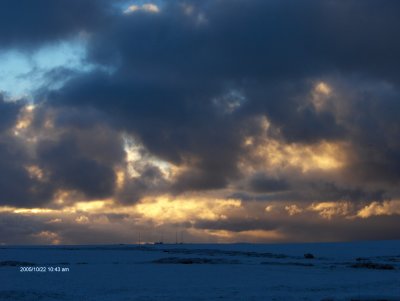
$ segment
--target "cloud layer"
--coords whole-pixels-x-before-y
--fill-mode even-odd
[[[34,4],[29,1],[3,1],[0,5],[0,50],[29,54],[38,49],[79,37],[86,48],[82,70],[67,66],[48,71],[46,85],[38,87],[28,97],[34,101],[0,98],[0,204],[14,212],[20,208],[66,208],[80,202],[112,200],[116,206],[140,206],[145,200],[163,197],[183,199],[188,193],[202,199],[236,199],[246,208],[246,203],[259,202],[264,209],[276,201],[296,212],[298,208],[314,208],[316,203],[348,204],[355,207],[343,216],[332,214],[338,224],[330,230],[328,224],[316,217],[309,223],[306,216],[286,218],[276,212],[272,222],[269,217],[245,210],[255,220],[249,221],[239,215],[216,221],[202,219],[188,222],[187,226],[200,231],[278,231],[285,240],[323,240],[314,229],[326,226],[332,240],[357,238],[342,231],[348,225],[357,229],[373,227],[373,219],[382,220],[382,226],[370,231],[372,237],[380,239],[384,226],[394,223],[395,218],[356,213],[363,208],[392,208],[384,203],[399,200],[400,161],[399,84],[398,76],[400,44],[396,38],[400,23],[397,17],[400,7],[395,1],[305,1],[298,3],[289,0],[247,1],[242,0],[170,1],[143,4],[106,1],[43,1]],[[61,231],[45,227],[36,231],[40,237]]]

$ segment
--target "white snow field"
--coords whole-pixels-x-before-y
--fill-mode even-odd
[[[165,301],[216,300],[393,300],[400,300],[400,241],[376,241],[374,242],[294,244],[170,244],[148,245],[60,246],[40,246],[10,247],[4,246],[0,248],[0,300],[97,300],[136,300],[140,301],[161,300]]]

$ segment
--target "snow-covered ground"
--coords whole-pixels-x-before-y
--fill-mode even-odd
[[[225,245],[211,244],[146,245],[84,246],[0,247],[0,300],[138,300],[142,301],[159,300],[171,301],[212,300],[400,300],[400,241],[377,241],[373,242],[314,244],[277,244],[271,245],[249,244],[229,244]],[[20,272],[21,266],[33,271]],[[34,270],[47,270],[40,272]]]

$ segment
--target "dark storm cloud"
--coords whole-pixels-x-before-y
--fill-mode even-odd
[[[360,219],[352,220],[343,218],[335,219],[335,224],[328,220],[322,222],[320,221],[302,221],[288,222],[281,225],[281,231],[286,234],[286,238],[290,241],[343,241],[366,240],[386,240],[399,239],[400,237],[397,231],[393,230],[400,226],[400,221],[397,215],[390,216],[376,216],[366,219]]]
[[[318,112],[312,104],[310,92],[313,88],[311,80],[299,77],[296,80],[274,79],[254,81],[245,85],[246,96],[251,100],[245,103],[241,111],[241,115],[257,115],[264,114],[280,132],[284,139],[289,142],[293,142],[309,144],[324,140],[330,140],[334,141],[344,137],[346,133],[346,129],[342,125],[338,123],[333,113],[328,111],[322,112]]]
[[[112,196],[114,192],[115,180],[115,174],[113,168],[117,163],[121,163],[124,158],[124,152],[122,148],[122,141],[115,133],[100,128],[88,133],[83,131],[76,132],[72,131],[68,132],[55,141],[51,140],[45,140],[41,142],[37,150],[38,156],[38,160],[43,168],[50,174],[49,176],[53,184],[60,189],[75,190],[83,193],[89,198],[104,198]]]
[[[0,244],[30,244],[41,243],[32,235],[39,232],[43,230],[44,227],[43,222],[34,218],[28,218],[24,216],[20,216],[12,214],[6,213],[0,213]]]
[[[334,221],[326,219],[315,218],[311,212],[305,217],[307,218],[292,216],[290,218],[286,217],[254,218],[241,219],[237,218],[232,218],[225,220],[212,221],[208,220],[199,220],[191,226],[197,229],[206,229],[232,231],[238,233],[245,231],[257,230],[270,231],[276,231],[282,235],[283,240],[292,242],[321,241],[329,242],[338,241],[367,240],[380,240],[399,239],[400,237],[396,228],[400,223],[398,216],[374,216],[367,219],[348,219],[340,217],[335,218]]]
[[[306,198],[311,199],[325,201],[332,201],[339,200],[343,201],[362,202],[382,201],[386,199],[385,192],[382,190],[375,190],[371,191],[366,187],[352,187],[340,186],[334,183],[329,182],[316,181],[312,183],[308,183],[308,190],[303,197],[304,201]]]
[[[114,168],[124,162],[125,158],[122,136],[110,128],[99,125],[99,114],[90,110],[78,110],[64,108],[57,111],[51,110],[40,104],[31,112],[33,121],[27,128],[18,130],[18,135],[15,134],[15,126],[21,117],[27,123],[26,102],[22,100],[7,102],[0,99],[0,168],[2,176],[0,178],[0,205],[30,208],[44,206],[52,200],[55,193],[61,190],[71,190],[82,194],[87,198],[100,198],[111,197],[114,193],[115,177]],[[50,129],[46,128],[46,122],[49,122],[49,116],[53,125]]]
[[[23,100],[19,100],[12,102],[5,102],[0,94],[0,169],[1,173],[0,182],[0,205],[10,205],[25,206],[29,207],[46,203],[52,193],[52,188],[31,177],[28,172],[26,167],[33,163],[25,147],[17,138],[13,136],[12,130],[16,123],[22,107],[26,104]]]
[[[237,199],[245,201],[272,201],[295,202],[306,203],[311,201],[322,202],[347,201],[357,204],[376,201],[382,201],[390,199],[391,195],[383,189],[372,189],[366,186],[357,186],[351,183],[347,185],[342,184],[338,184],[334,182],[325,182],[320,180],[308,181],[283,180],[274,179],[261,177],[256,175],[256,177],[252,178],[244,190],[232,193],[229,198]]]
[[[137,170],[140,174],[140,176],[136,178],[132,179],[129,178],[124,181],[122,191],[119,191],[117,195],[116,194],[117,199],[123,203],[133,203],[139,201],[143,196],[154,195],[161,193],[168,190],[168,184],[159,168],[151,165],[147,165]]]
[[[160,6],[160,14],[140,11],[125,15],[112,7],[112,1],[28,1],[3,1],[0,5],[0,47],[15,47],[63,40],[84,31],[89,31],[87,63],[113,67],[80,74],[63,68],[47,74],[56,81],[65,76],[71,79],[61,89],[47,93],[43,87],[36,96],[47,99],[33,123],[38,130],[44,126],[46,112],[56,109],[55,127],[65,133],[54,139],[38,141],[37,163],[49,172],[52,192],[55,187],[81,191],[89,197],[108,197],[113,195],[115,179],[114,168],[123,162],[123,144],[118,133],[126,132],[142,143],[151,154],[183,168],[172,183],[167,183],[160,171],[154,165],[141,170],[142,177],[126,182],[122,200],[133,202],[151,191],[169,191],[175,193],[225,188],[242,178],[239,162],[249,154],[242,145],[246,136],[265,136],[265,131],[255,120],[261,116],[267,117],[275,134],[274,138],[307,146],[322,141],[346,141],[350,143],[353,157],[344,174],[336,173],[339,184],[330,178],[332,190],[317,184],[313,186],[294,178],[300,174],[289,173],[276,180],[268,170],[257,171],[245,181],[246,189],[259,193],[287,191],[283,193],[294,199],[315,197],[325,201],[350,195],[349,199],[380,198],[384,193],[364,192],[363,180],[384,185],[369,190],[389,189],[393,194],[399,179],[400,146],[397,141],[400,134],[398,116],[398,79],[400,43],[398,38],[400,4],[395,1],[332,1],[308,0],[300,2],[286,0],[250,1],[167,1]],[[347,103],[347,114],[338,116],[334,110],[317,111],[311,102],[315,81],[337,77],[350,83],[346,92],[332,99],[336,103]],[[21,170],[27,159],[12,158],[4,146],[4,165],[10,170]],[[13,120],[13,105],[0,103],[0,109],[5,113],[0,120],[0,129],[9,127]],[[112,128],[111,133],[87,130],[103,126]],[[8,167],[10,159],[20,162],[17,167]],[[382,82],[392,86],[391,90],[375,82]],[[78,131],[90,132],[87,136]],[[366,87],[376,86],[375,90]]]
[[[52,194],[52,187],[37,180],[32,178],[29,174],[26,168],[32,162],[24,150],[17,146],[19,143],[11,138],[5,138],[3,135],[0,142],[0,168],[2,175],[0,178],[0,189],[1,193],[0,200],[0,205],[9,205],[27,207],[32,207],[45,204],[48,201]]]
[[[367,183],[378,182],[397,185],[400,179],[400,143],[398,137],[400,137],[400,123],[398,118],[400,111],[400,91],[399,86],[380,82],[376,83],[369,81],[365,83],[352,86],[351,90],[354,98],[352,112],[353,112],[352,119],[349,123],[349,132],[354,148],[354,155],[347,170],[348,176],[356,178],[363,183]]]
[[[76,34],[83,31],[91,31],[99,28],[104,25],[108,18],[107,6],[111,1],[97,0],[41,0],[37,1],[23,0],[4,0],[0,2],[0,49],[7,47],[24,47],[39,46],[48,42],[55,42],[72,37]]]
[[[6,102],[3,96],[0,92],[0,110],[1,114],[0,119],[0,133],[8,129],[15,124],[15,122],[18,116],[18,114],[23,104],[20,102]]]
[[[285,179],[278,179],[272,178],[269,176],[261,173],[257,173],[259,174],[256,174],[250,179],[248,184],[248,188],[250,191],[259,192],[259,193],[283,191],[288,190],[290,186],[288,184]]]
[[[236,126],[233,118],[229,116],[223,117],[219,116],[208,99],[212,97],[213,93],[198,86],[188,87],[159,81],[153,82],[140,79],[128,79],[122,72],[112,76],[96,74],[75,80],[61,91],[53,93],[49,98],[56,102],[71,106],[84,104],[104,112],[111,118],[110,122],[120,129],[134,133],[150,152],[165,160],[178,164],[183,164],[186,160],[195,162],[193,171],[189,171],[184,175],[185,181],[176,186],[177,190],[193,187],[200,189],[214,188],[224,186],[227,178],[235,176],[237,172],[235,162],[237,158],[241,136],[233,130]],[[204,122],[205,115],[209,122]]]
[[[288,0],[250,1],[237,0],[231,1],[219,1],[209,0],[199,4],[195,1],[185,1],[185,5],[193,5],[195,9],[191,15],[184,14],[182,7],[183,1],[169,1],[163,4],[161,14],[152,14],[140,13],[116,20],[99,38],[93,46],[92,54],[95,60],[114,60],[116,50],[125,68],[136,67],[137,73],[152,77],[163,76],[182,77],[186,74],[191,74],[189,80],[199,76],[203,79],[207,78],[241,79],[245,76],[253,79],[268,78],[288,79],[311,74],[317,75],[321,70],[366,71],[372,73],[380,70],[388,75],[394,75],[398,65],[397,55],[400,45],[396,36],[400,22],[397,17],[400,7],[398,3],[392,0],[386,0],[378,4],[374,1],[324,1],[312,0],[297,2]],[[203,14],[204,22],[199,22],[198,15]]]
[[[243,138],[257,130],[248,125],[253,117],[266,116],[284,141],[308,144],[326,140],[351,140],[357,131],[366,132],[363,119],[371,108],[368,101],[365,108],[351,107],[357,114],[355,120],[339,120],[332,111],[317,111],[310,101],[314,80],[328,76],[352,76],[397,82],[399,43],[396,37],[400,22],[397,16],[400,6],[396,1],[385,1],[379,4],[374,1],[250,1],[226,1],[184,2],[193,6],[191,13],[186,13],[180,1],[163,2],[160,13],[137,12],[117,18],[93,35],[89,48],[88,59],[97,64],[112,65],[116,68],[112,74],[99,71],[77,77],[60,90],[48,95],[49,104],[76,107],[91,107],[110,117],[109,122],[118,129],[127,131],[138,137],[150,152],[163,159],[178,165],[187,165],[187,171],[178,177],[172,187],[173,191],[216,189],[226,187],[231,181],[239,178],[238,162],[245,153],[242,147]],[[392,111],[382,112],[380,119],[382,132],[392,126],[385,122],[386,115],[400,110],[395,106]],[[365,173],[370,174],[383,162],[370,165],[368,157],[359,170],[366,169]],[[385,154],[380,143],[376,149],[380,156]],[[355,139],[355,152],[363,149]],[[395,156],[399,149],[395,147],[389,155]],[[240,94],[240,102],[232,91]],[[358,96],[364,100],[368,93]],[[387,170],[387,165],[382,165],[382,170]]]
[[[10,213],[0,213],[0,244],[13,245],[23,244],[24,245],[37,244],[42,245],[58,243],[65,244],[105,244],[103,243],[115,244],[123,242],[130,243],[135,242],[137,237],[137,233],[130,230],[126,231],[121,231],[122,227],[113,227],[115,224],[101,225],[94,227],[89,224],[82,224],[78,223],[72,218],[58,218],[56,223],[50,216],[43,216],[21,215]],[[117,221],[123,217],[109,215],[108,219]]]

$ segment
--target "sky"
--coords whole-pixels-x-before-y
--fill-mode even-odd
[[[0,5],[0,244],[77,244],[165,242],[253,242],[262,243],[399,239],[400,215],[400,41],[400,2],[395,0],[304,0],[181,0],[159,1],[79,0],[1,0]]]

